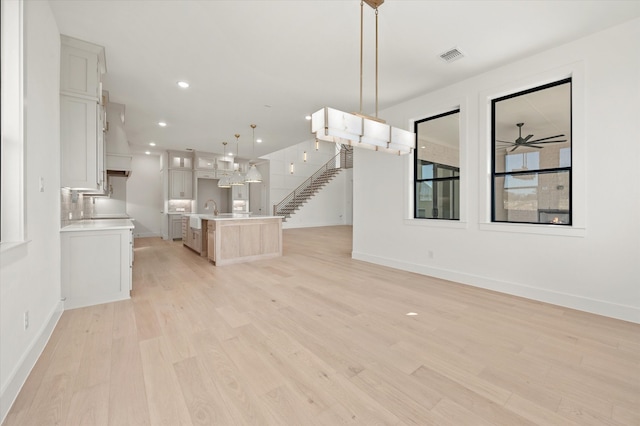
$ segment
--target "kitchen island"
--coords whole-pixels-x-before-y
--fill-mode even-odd
[[[216,266],[252,261],[282,256],[282,216],[269,216],[238,214],[200,215],[189,215],[187,222],[192,229],[201,228],[202,238],[195,251],[206,257]]]

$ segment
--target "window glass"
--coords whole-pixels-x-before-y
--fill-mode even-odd
[[[493,149],[492,168],[492,222],[533,223],[567,225],[571,223],[571,78],[503,97],[492,101],[492,145]]]
[[[459,220],[460,214],[460,189],[459,181],[460,177],[459,156],[459,109],[422,120],[416,123],[417,145],[415,152],[415,209],[414,218]]]

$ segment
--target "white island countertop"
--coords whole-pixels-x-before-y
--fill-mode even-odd
[[[242,214],[234,213],[222,213],[218,215],[206,214],[198,214],[197,216],[204,220],[212,220],[216,221],[229,220],[260,220],[276,218],[284,218],[284,216],[255,215]]]
[[[81,220],[61,228],[61,232],[93,231],[124,229],[132,229],[135,227],[131,219],[99,219],[97,220]]]
[[[259,220],[280,218],[284,218],[284,216],[259,215],[255,215],[247,213],[221,213],[217,215],[209,214],[185,213],[182,215],[195,219],[216,221],[231,220]]]

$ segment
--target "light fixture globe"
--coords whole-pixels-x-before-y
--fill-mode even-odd
[[[233,174],[231,176],[229,182],[231,186],[240,186],[244,185],[245,181],[244,178],[239,171],[240,170],[235,170]]]
[[[250,183],[258,183],[262,182],[263,178],[260,172],[257,168],[255,164],[252,164],[245,177],[245,182]],[[254,124],[251,124],[253,141],[253,155],[255,158],[255,128],[258,127]]]
[[[230,181],[230,177],[226,174],[224,175],[223,175],[221,179],[219,179],[218,183],[218,187],[221,188],[230,188],[231,186]]]
[[[252,164],[250,168],[245,177],[245,182],[250,183],[257,183],[262,182],[262,176],[258,169],[257,169],[255,164]]]

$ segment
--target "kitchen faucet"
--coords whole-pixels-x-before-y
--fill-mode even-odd
[[[204,209],[207,210],[209,209],[209,202],[213,203],[214,208],[213,213],[216,217],[219,213],[216,202],[212,199],[210,199],[205,202]]]

